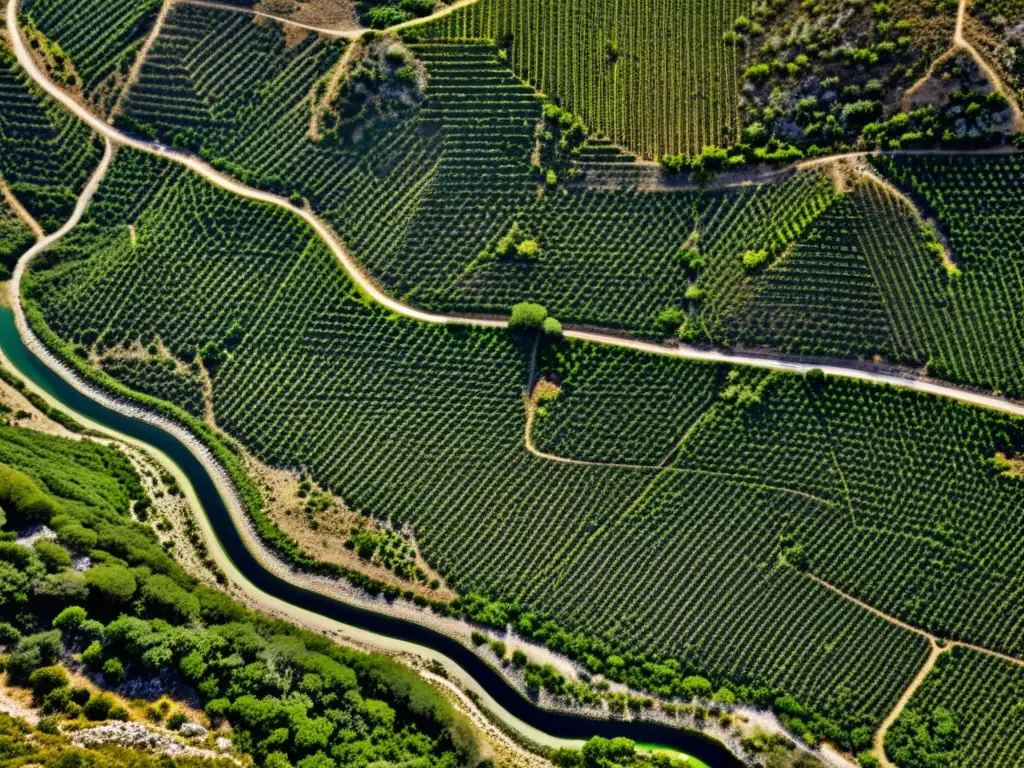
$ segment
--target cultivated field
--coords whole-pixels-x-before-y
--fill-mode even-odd
[[[408,35],[445,39],[489,39],[500,43],[517,75],[583,118],[590,129],[652,159],[665,154],[698,154],[705,145],[725,146],[739,138],[740,53],[722,40],[736,18],[750,13],[753,4],[747,0],[618,0],[611,2],[576,0],[569,2],[517,0],[483,0],[430,24],[411,28]]]
[[[925,657],[925,641],[867,613],[799,573],[803,567],[924,627],[1016,652],[1014,594],[1015,553],[1004,544],[1018,537],[1010,510],[1020,504],[1020,483],[987,467],[997,450],[1016,450],[1020,425],[942,401],[834,380],[818,393],[799,377],[757,374],[572,344],[545,349],[540,370],[566,387],[537,426],[537,448],[581,461],[567,464],[525,451],[523,400],[531,349],[501,332],[424,327],[368,307],[324,248],[285,212],[241,201],[161,162],[122,149],[84,224],[33,273],[27,292],[52,328],[70,342],[108,344],[157,338],[185,363],[198,353],[212,376],[216,422],[270,464],[303,467],[357,510],[414,525],[423,552],[457,590],[517,601],[591,642],[597,669],[612,651],[645,651],[712,677],[792,693],[843,729],[878,723]],[[889,491],[898,476],[914,490],[893,511]],[[614,439],[628,413],[632,442]],[[736,637],[749,637],[742,658],[736,657]],[[949,512],[940,522],[931,517],[937,503]],[[867,431],[881,436],[867,446],[860,437]],[[463,531],[474,530],[474,547],[466,547]],[[126,285],[136,301],[117,300]],[[992,608],[963,614],[965,604]],[[808,657],[806,647],[830,649]]]

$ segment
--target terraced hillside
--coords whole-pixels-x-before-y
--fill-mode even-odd
[[[25,17],[49,40],[57,44],[68,60],[67,67],[75,73],[74,85],[81,88],[86,98],[102,113],[109,113],[125,84],[126,77],[157,17],[162,0],[116,0],[98,3],[93,0],[26,0],[20,5]]]
[[[899,282],[907,287],[899,305],[902,313],[921,329],[917,333],[927,341],[931,369],[938,375],[955,381],[975,383],[1018,396],[1024,393],[1024,357],[1017,341],[1024,332],[1021,315],[1017,310],[1024,298],[1020,252],[1020,223],[1024,215],[1020,193],[1022,164],[1019,157],[967,157],[896,157],[878,162],[879,167],[934,215],[948,238],[959,272],[944,291],[904,279]]]
[[[714,193],[560,190],[540,197],[530,166],[535,123],[540,119],[540,102],[504,68],[489,45],[414,45],[412,49],[431,75],[424,107],[373,130],[356,145],[343,140],[310,141],[310,91],[336,60],[337,48],[311,36],[294,50],[286,47],[281,30],[255,24],[241,14],[183,5],[173,9],[125,109],[125,126],[203,151],[210,160],[253,184],[305,196],[388,291],[428,308],[503,312],[515,301],[538,299],[564,319],[654,332],[658,313],[669,307],[682,307],[694,273],[679,251],[696,229],[711,259],[716,287],[743,278],[739,258],[748,248],[780,247],[797,235],[832,196],[824,175],[810,174],[759,189]],[[537,259],[494,258],[493,249],[516,225],[541,245]],[[223,59],[254,61],[251,67],[226,68],[215,64]]]
[[[408,36],[438,39],[486,39],[497,41],[507,53],[509,62],[519,76],[584,118],[589,128],[651,159],[666,154],[698,154],[705,145],[725,146],[739,139],[740,50],[722,40],[737,18],[749,16],[753,6],[748,0],[704,0],[700,2],[629,0],[612,3],[582,0],[568,2],[516,0],[482,0],[434,22],[409,29]]]
[[[494,331],[425,327],[368,307],[323,247],[285,213],[237,200],[155,160],[122,149],[84,225],[47,256],[27,286],[38,317],[68,342],[98,347],[157,336],[184,363],[199,355],[211,373],[216,422],[270,464],[307,466],[315,479],[367,513],[413,523],[425,555],[461,592],[477,591],[539,611],[594,643],[596,665],[611,651],[647,651],[718,679],[790,691],[845,728],[877,722],[916,671],[925,653],[923,640],[884,622],[801,575],[806,567],[899,615],[940,631],[1018,652],[1011,541],[1020,535],[1008,510],[1020,504],[1021,481],[998,473],[990,459],[1021,448],[1019,423],[929,398],[834,380],[820,393],[795,377],[748,373],[573,344],[545,351],[542,370],[566,388],[537,425],[537,447],[599,464],[567,464],[535,457],[524,449],[522,389],[526,380],[530,347]],[[623,422],[616,414],[641,407],[631,422],[644,428],[631,447],[604,442]],[[573,375],[611,377],[596,401],[573,392]],[[544,435],[589,436],[600,445],[569,448]],[[896,477],[914,489],[895,511],[888,504]],[[860,435],[878,432],[877,415],[893,431],[866,446]],[[992,605],[985,613],[962,613],[965,605]],[[748,637],[742,658],[735,657],[737,637]],[[474,547],[466,547],[464,530],[475,530]],[[605,461],[638,464],[636,468],[601,466]],[[232,227],[210,226],[210,212]],[[127,285],[135,302],[117,301]],[[168,297],[189,297],[185,308]],[[829,650],[808,656],[808,646]]]
[[[12,193],[47,232],[57,229],[72,212],[77,197],[100,158],[99,143],[82,123],[59,107],[37,88],[17,65],[12,54],[0,44],[0,134],[0,173]]]

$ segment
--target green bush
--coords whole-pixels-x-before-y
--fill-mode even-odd
[[[114,698],[109,693],[101,693],[90,698],[83,706],[83,713],[88,720],[95,721],[100,721],[108,719],[115,704]]]
[[[157,574],[147,578],[140,592],[142,601],[151,615],[163,618],[172,623],[194,623],[200,619],[200,605],[198,599],[167,576]]]
[[[136,579],[129,569],[119,565],[101,565],[95,565],[86,572],[85,579],[88,586],[94,603],[105,606],[110,610],[117,610],[118,606],[128,603],[134,597],[137,587]]]
[[[511,312],[509,323],[509,329],[516,331],[536,331],[542,329],[544,321],[548,316],[547,310],[541,305],[527,302],[523,302],[513,306]]]
[[[34,547],[36,553],[46,568],[51,573],[56,573],[67,569],[71,567],[71,558],[67,550],[58,544],[44,539],[41,539],[35,542]]]

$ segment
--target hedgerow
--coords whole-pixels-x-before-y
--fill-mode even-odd
[[[13,54],[6,47],[0,46],[0,173],[14,195],[47,232],[57,229],[73,210],[77,197],[99,160],[101,153],[100,143],[87,127],[45,95],[18,66]]]

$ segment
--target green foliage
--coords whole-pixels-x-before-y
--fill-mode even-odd
[[[539,304],[524,302],[512,306],[509,322],[509,330],[520,331],[531,331],[542,330],[544,322],[548,315],[546,308]]]
[[[733,142],[739,131],[736,104],[741,83],[734,50],[721,39],[737,15],[749,11],[749,2],[722,0],[695,3],[669,0],[655,13],[636,1],[609,7],[593,0],[572,0],[566,5],[545,7],[539,14],[529,0],[485,0],[408,31],[410,36],[439,40],[492,39],[500,42],[514,71],[544,93],[558,99],[569,111],[580,115],[593,130],[649,158],[680,154],[695,154],[705,145]],[[560,45],[555,41],[573,39],[572,46]],[[701,101],[702,109],[690,108],[696,98]]]
[[[56,720],[52,718],[43,718],[35,728],[20,719],[16,719],[7,714],[0,714],[0,742],[2,746],[2,758],[6,765],[26,765],[69,768],[73,766],[89,766],[93,768],[230,768],[236,764],[230,758],[214,758],[158,755],[139,750],[108,743],[98,747],[85,748],[72,746],[70,735],[62,735]]]
[[[70,214],[77,198],[93,168],[97,165],[101,154],[99,141],[90,133],[89,129],[38,89],[16,63],[13,53],[3,46],[0,50],[0,148],[0,173],[14,195],[47,232],[57,229]],[[4,261],[7,270],[11,264],[9,255]]]
[[[1024,692],[1024,670],[1018,665],[962,648],[954,648],[940,656],[937,663],[886,735],[885,749],[889,759],[907,767],[971,765],[1000,765],[1007,755],[1019,754],[1024,744],[1024,730],[1020,728],[1022,713],[1021,697]]]
[[[160,7],[160,0],[116,0],[99,4],[85,0],[26,0],[20,8],[50,40],[58,43],[70,59],[90,101],[106,111],[112,106],[120,90],[120,81],[127,72],[155,20]]]
[[[60,545],[44,539],[41,539],[35,542],[34,547],[36,553],[48,571],[52,573],[57,573],[71,567],[71,559],[70,555],[66,549]]]
[[[464,613],[495,627],[514,620],[518,629],[639,687],[681,696],[684,678],[702,674],[717,690],[727,681],[736,637],[754,648],[738,696],[764,704],[787,692],[813,707],[815,732],[877,723],[919,665],[925,650],[918,639],[868,617],[790,569],[778,568],[779,538],[790,519],[831,525],[845,509],[821,432],[808,432],[803,422],[764,422],[758,403],[775,402],[762,377],[744,374],[736,383],[737,397],[723,399],[728,369],[561,341],[542,345],[542,370],[567,388],[536,426],[538,447],[551,448],[550,434],[562,433],[575,458],[639,465],[632,467],[577,466],[538,459],[523,451],[523,393],[533,345],[494,330],[432,327],[394,317],[366,303],[307,229],[273,209],[232,198],[154,160],[121,151],[89,214],[97,230],[81,228],[49,253],[54,262],[31,274],[29,296],[62,336],[92,327],[110,328],[117,337],[158,337],[171,349],[189,349],[240,321],[247,333],[212,380],[219,424],[272,465],[304,466],[321,487],[343,492],[347,503],[367,513],[414,524],[423,553],[464,596],[479,590],[509,603],[464,601],[438,611]],[[728,230],[738,245],[763,247],[795,236],[794,228],[754,236],[724,219],[700,233],[701,252]],[[665,636],[662,621],[644,621],[645,634],[627,638],[615,630],[626,617],[653,607],[694,630],[685,636]],[[745,279],[735,246],[728,261],[702,268],[700,279],[716,285]],[[785,192],[802,200],[801,223],[810,222],[819,199],[816,177],[802,176]],[[308,568],[311,560],[268,524],[259,530],[293,562]],[[123,249],[116,235],[128,220],[148,222],[138,250]],[[699,584],[674,579],[678,563],[700,561],[707,580]],[[139,289],[130,312],[107,295],[128,280]],[[609,577],[651,551],[659,562],[627,578]],[[713,586],[737,579],[758,586],[709,599]],[[160,189],[161,216],[146,215],[152,203],[139,200],[138,189]],[[785,397],[808,396],[803,379],[782,377]],[[214,232],[200,223],[207,208],[232,225]],[[258,402],[289,402],[289,416],[276,419]],[[752,190],[747,197],[770,219],[772,199]],[[591,378],[603,383],[580,401],[571,388]],[[728,621],[729,633],[706,633],[709,604],[714,606],[713,624]],[[375,387],[367,389],[363,365],[372,349]],[[354,437],[367,431],[404,438],[369,442]],[[461,530],[478,530],[476,548],[467,550]],[[836,417],[853,418],[858,409],[839,401]],[[316,334],[317,345],[294,345],[296,335]],[[668,254],[678,270],[680,239],[678,234]],[[739,434],[746,442],[734,451],[724,434]],[[898,413],[913,413],[913,402],[893,401]],[[795,420],[804,401],[779,411]],[[758,531],[754,537],[733,538],[732,529]],[[662,460],[673,469],[651,483]],[[548,355],[565,357],[565,367],[549,366]],[[803,649],[828,645],[829,654],[806,654]],[[785,630],[794,615],[801,617],[800,631]],[[324,415],[324,399],[344,406]],[[180,311],[189,314],[188,325],[172,321]],[[859,498],[874,504],[873,484]],[[843,472],[856,458],[842,451]],[[176,199],[189,199],[189,207],[168,208]],[[415,390],[417,408],[401,406]],[[552,565],[539,571],[532,565],[537,557]],[[558,580],[562,568],[582,576]],[[838,612],[845,632],[835,637]],[[844,697],[831,696],[842,680]],[[594,613],[598,598],[609,610]],[[609,583],[622,590],[604,596]],[[530,675],[543,685],[542,669]],[[842,429],[844,438],[863,426]]]
[[[430,74],[426,101],[402,116],[365,131],[359,147],[332,139],[311,142],[304,98],[337,60],[340,51],[313,35],[290,49],[280,29],[239,18],[240,14],[182,4],[173,7],[150,60],[130,95],[124,113],[134,131],[156,135],[169,144],[182,129],[209,162],[248,183],[288,195],[297,188],[388,292],[400,296],[415,288],[414,303],[424,308],[505,314],[517,302],[537,301],[564,322],[598,324],[652,333],[655,315],[667,306],[683,306],[689,285],[672,256],[699,221],[706,260],[723,264],[708,273],[709,288],[735,303],[734,288],[745,276],[727,264],[747,247],[783,248],[831,198],[831,184],[823,174],[811,173],[751,189],[672,193],[574,188],[568,168],[558,173],[567,193],[537,195],[538,178],[531,166],[542,102],[501,64],[492,46],[481,43],[417,43],[408,47]],[[616,149],[589,141],[569,152],[569,164]],[[222,336],[225,327],[173,350],[180,359],[191,359],[198,345]],[[521,240],[537,242],[541,253],[527,259],[514,252]],[[252,61],[243,78],[222,60]],[[719,167],[732,161],[719,148],[707,156]],[[516,226],[521,234],[502,256],[498,252]],[[271,164],[261,147],[281,147]],[[218,97],[208,102],[198,96],[213,86]],[[190,61],[188,69],[165,63]],[[700,143],[724,144],[719,136]]]
[[[370,761],[407,761],[428,757],[447,767],[474,762],[475,738],[442,697],[412,672],[386,659],[342,648],[326,639],[252,613],[220,593],[197,587],[175,562],[161,559],[159,542],[129,518],[129,496],[142,490],[137,476],[120,452],[97,443],[72,441],[0,427],[0,457],[22,457],[19,466],[62,492],[52,496],[28,475],[3,466],[5,507],[22,510],[30,505],[52,511],[52,523],[62,529],[72,524],[92,534],[95,543],[86,580],[101,613],[124,612],[104,627],[76,605],[59,612],[49,599],[23,603],[15,619],[26,628],[52,623],[58,630],[22,636],[4,662],[11,683],[30,686],[45,713],[83,713],[88,720],[127,719],[129,715],[107,692],[90,697],[70,688],[59,658],[89,643],[81,654],[82,663],[112,686],[177,668],[208,705],[212,717],[227,717],[235,731],[237,747],[260,761],[274,744],[294,765],[321,758],[349,765],[358,754]],[[49,578],[34,549],[0,541],[0,562],[16,561],[29,580],[27,593]],[[96,472],[93,488],[57,482],[63,476],[91,479]],[[17,640],[18,628],[7,625],[6,642]],[[284,740],[266,741],[283,726]],[[181,714],[168,720],[168,726],[180,725]],[[130,569],[119,562],[122,556],[136,566]]]
[[[1014,309],[1024,302],[1024,288],[1012,277],[1017,261],[1017,219],[1022,199],[1015,191],[1020,179],[1021,162],[1015,157],[893,157],[876,162],[881,171],[920,200],[934,214],[947,237],[961,276],[951,282],[934,255],[919,256],[911,252],[894,264],[893,271],[906,261],[920,274],[901,278],[900,285],[912,278],[919,286],[911,295],[901,294],[894,306],[917,345],[917,361],[932,361],[932,370],[941,377],[1018,395],[1024,392],[1019,346],[1010,342],[1020,331],[1021,315]],[[927,272],[917,264],[925,259],[932,265]],[[987,332],[997,326],[1000,333]]]
[[[5,278],[9,277],[18,258],[23,253],[34,243],[35,238],[31,229],[20,220],[4,198],[0,196],[0,277]]]
[[[153,575],[146,579],[140,591],[141,599],[150,615],[162,618],[172,623],[190,624],[196,622],[200,615],[200,607],[197,597],[184,589],[172,578],[162,575]]]
[[[137,587],[136,579],[132,572],[123,566],[115,564],[108,565],[100,564],[91,568],[86,574],[86,583],[90,588],[94,603],[109,610],[117,610],[126,604],[134,597]]]

